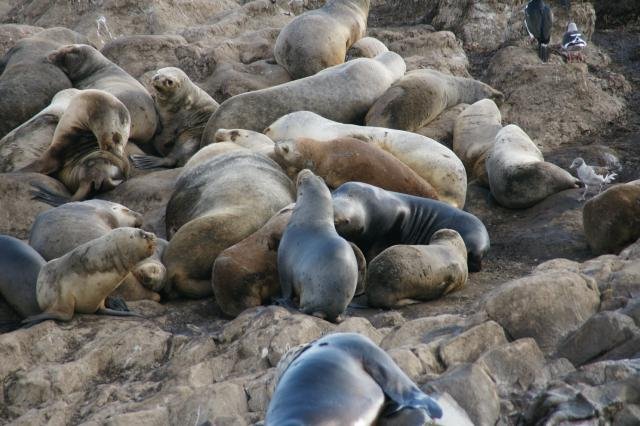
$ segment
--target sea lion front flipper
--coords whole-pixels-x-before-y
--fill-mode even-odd
[[[380,417],[378,419],[377,426],[423,426],[429,424],[432,420],[423,409],[421,409],[410,407],[406,407],[394,412],[388,416]]]
[[[50,205],[56,207],[71,201],[71,200],[68,196],[62,195],[55,193],[48,188],[38,183],[31,183],[31,186],[36,189],[31,191],[32,199],[41,201]]]
[[[159,157],[147,155],[140,155],[137,154],[129,156],[130,160],[137,169],[143,169],[143,170],[156,168],[163,167],[175,167],[177,162],[176,159],[168,157]]]
[[[94,313],[97,315],[107,315],[116,316],[131,317],[135,317],[144,318],[143,316],[137,313],[130,311],[121,311],[108,308],[100,308]]]
[[[89,195],[91,191],[92,187],[94,183],[91,181],[84,180],[86,181],[82,181],[80,185],[76,191],[71,198],[70,201],[81,201],[86,199]]]
[[[130,310],[127,305],[125,300],[119,296],[107,296],[104,303],[105,307],[106,308],[118,311],[129,312]]]

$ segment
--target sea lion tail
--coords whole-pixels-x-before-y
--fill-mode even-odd
[[[31,186],[36,189],[31,191],[32,199],[41,201],[55,207],[62,205],[71,201],[70,197],[63,195],[58,194],[54,192],[50,189],[40,184],[36,183],[31,183]]]

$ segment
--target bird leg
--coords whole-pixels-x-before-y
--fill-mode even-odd
[[[586,198],[587,192],[588,194],[588,189],[589,189],[588,185],[585,184],[585,190],[582,195],[582,197],[578,200],[580,201],[584,201]]]

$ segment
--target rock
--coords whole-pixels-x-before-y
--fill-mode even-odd
[[[174,401],[170,402],[169,409],[170,415],[169,420],[169,424],[195,424],[200,425],[208,421],[212,424],[217,424],[217,418],[221,418],[221,422],[228,422],[227,417],[241,416],[248,412],[248,407],[245,392],[242,386],[232,383],[224,382],[194,389],[190,392],[186,398],[181,398]]]
[[[367,319],[359,317],[348,317],[334,329],[334,332],[354,332],[365,336],[369,338],[378,346],[382,340],[383,336]]]
[[[0,234],[6,234],[21,239],[28,239],[29,231],[36,217],[40,213],[52,208],[50,205],[38,200],[33,200],[31,192],[33,190],[32,183],[48,188],[54,192],[64,196],[71,197],[62,183],[48,176],[37,173],[27,173],[15,172],[0,174],[0,206]]]
[[[620,311],[623,314],[632,318],[637,326],[640,326],[640,298],[635,298],[630,301],[625,308]]]
[[[380,344],[383,349],[388,350],[392,348],[415,345],[421,343],[429,343],[430,341],[442,336],[460,333],[468,325],[466,319],[456,315],[441,315],[434,317],[429,317],[416,319],[405,323],[387,335]]]
[[[384,311],[377,314],[370,318],[371,324],[376,328],[399,326],[407,322],[406,320],[399,311]]]
[[[409,349],[405,348],[395,348],[388,351],[388,353],[397,365],[415,382],[425,371],[422,363],[418,357]]]
[[[628,298],[635,298],[640,296],[640,263],[636,262],[628,262],[619,270],[611,273],[606,280],[603,280],[601,285],[605,291],[610,289],[611,293],[610,297],[618,296]]]
[[[451,31],[442,31],[434,32],[431,26],[418,26],[406,27],[368,28],[368,35],[380,39],[391,50],[401,55],[407,63],[407,71],[423,68],[434,69],[445,73],[463,77],[470,77],[468,70],[469,62],[461,43]]]
[[[535,51],[514,46],[509,46],[502,49],[492,58],[487,71],[487,83],[504,93],[506,99],[500,108],[504,123],[516,123],[526,131],[543,152],[547,152],[581,135],[594,132],[607,123],[612,121],[624,111],[624,103],[620,97],[622,93],[615,96],[603,91],[604,81],[590,74],[585,64],[566,64],[554,58],[546,64],[541,63]],[[557,116],[571,116],[573,120],[557,120]],[[562,75],[561,79],[555,79],[556,75]]]
[[[150,425],[148,426],[157,425],[169,425],[169,414],[166,407],[156,407],[155,409],[145,410],[121,414],[106,418],[105,426],[119,426],[138,425],[143,426]]]
[[[6,54],[15,44],[19,40],[23,38],[29,37],[43,30],[43,28],[34,26],[18,24],[0,24],[0,58]],[[0,15],[2,14],[0,10]]]
[[[573,273],[551,272],[529,276],[509,282],[496,289],[489,297],[485,304],[485,308],[490,318],[500,324],[512,338],[533,337],[544,352],[551,353],[562,338],[579,327],[592,315],[597,311],[599,304],[599,294],[595,281],[590,278]]]
[[[616,312],[601,312],[588,319],[580,328],[569,335],[558,347],[556,355],[562,357],[569,359],[574,365],[579,366],[587,363],[591,360],[599,356],[604,354],[628,340],[635,334],[640,335],[640,331],[630,317]]]
[[[428,383],[425,390],[428,394],[433,389],[439,392],[448,392],[460,406],[465,410],[476,425],[481,426],[495,425],[498,419],[500,412],[500,405],[496,387],[493,381],[480,366],[473,364],[462,365],[434,380]]]
[[[533,384],[545,385],[544,371],[545,363],[544,355],[534,340],[530,338],[523,338],[487,351],[476,361],[488,374],[496,384],[500,396],[506,398],[512,393],[525,391]]]
[[[640,405],[634,404],[625,406],[622,410],[615,415],[614,419],[612,426],[631,426],[640,424]]]
[[[640,179],[632,182],[611,187],[586,202],[583,209],[583,220],[584,232],[590,247],[595,254],[612,253],[618,253],[628,245],[636,241],[640,236]]]
[[[448,341],[439,348],[439,354],[446,367],[451,367],[458,364],[465,363],[472,363],[484,352],[494,347],[508,343],[502,327],[492,320],[471,328]]]

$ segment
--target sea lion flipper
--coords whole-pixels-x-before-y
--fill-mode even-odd
[[[102,315],[121,316],[126,317],[124,316],[133,317],[138,317],[143,318],[143,316],[137,313],[130,311],[124,311],[116,310],[108,308],[100,308],[96,311],[96,315]]]
[[[41,201],[46,203],[52,206],[57,207],[70,201],[71,201],[69,197],[55,193],[48,188],[38,183],[31,183],[31,186],[36,189],[31,191],[32,199]]]
[[[116,296],[108,296],[105,300],[104,304],[105,308],[125,312],[129,312],[130,310],[125,301],[122,297]]]
[[[378,420],[378,426],[423,426],[432,420],[424,410],[411,407],[405,407],[396,411],[388,416],[381,416]]]
[[[25,328],[28,328],[41,322],[48,320],[66,321],[70,321],[73,315],[62,314],[54,312],[43,312],[43,313],[27,317],[20,322],[25,325]]]
[[[176,165],[176,161],[174,158],[166,157],[163,158],[159,157],[144,155],[139,155],[136,154],[128,156],[136,168],[141,169],[151,169],[161,167],[173,167]]]

